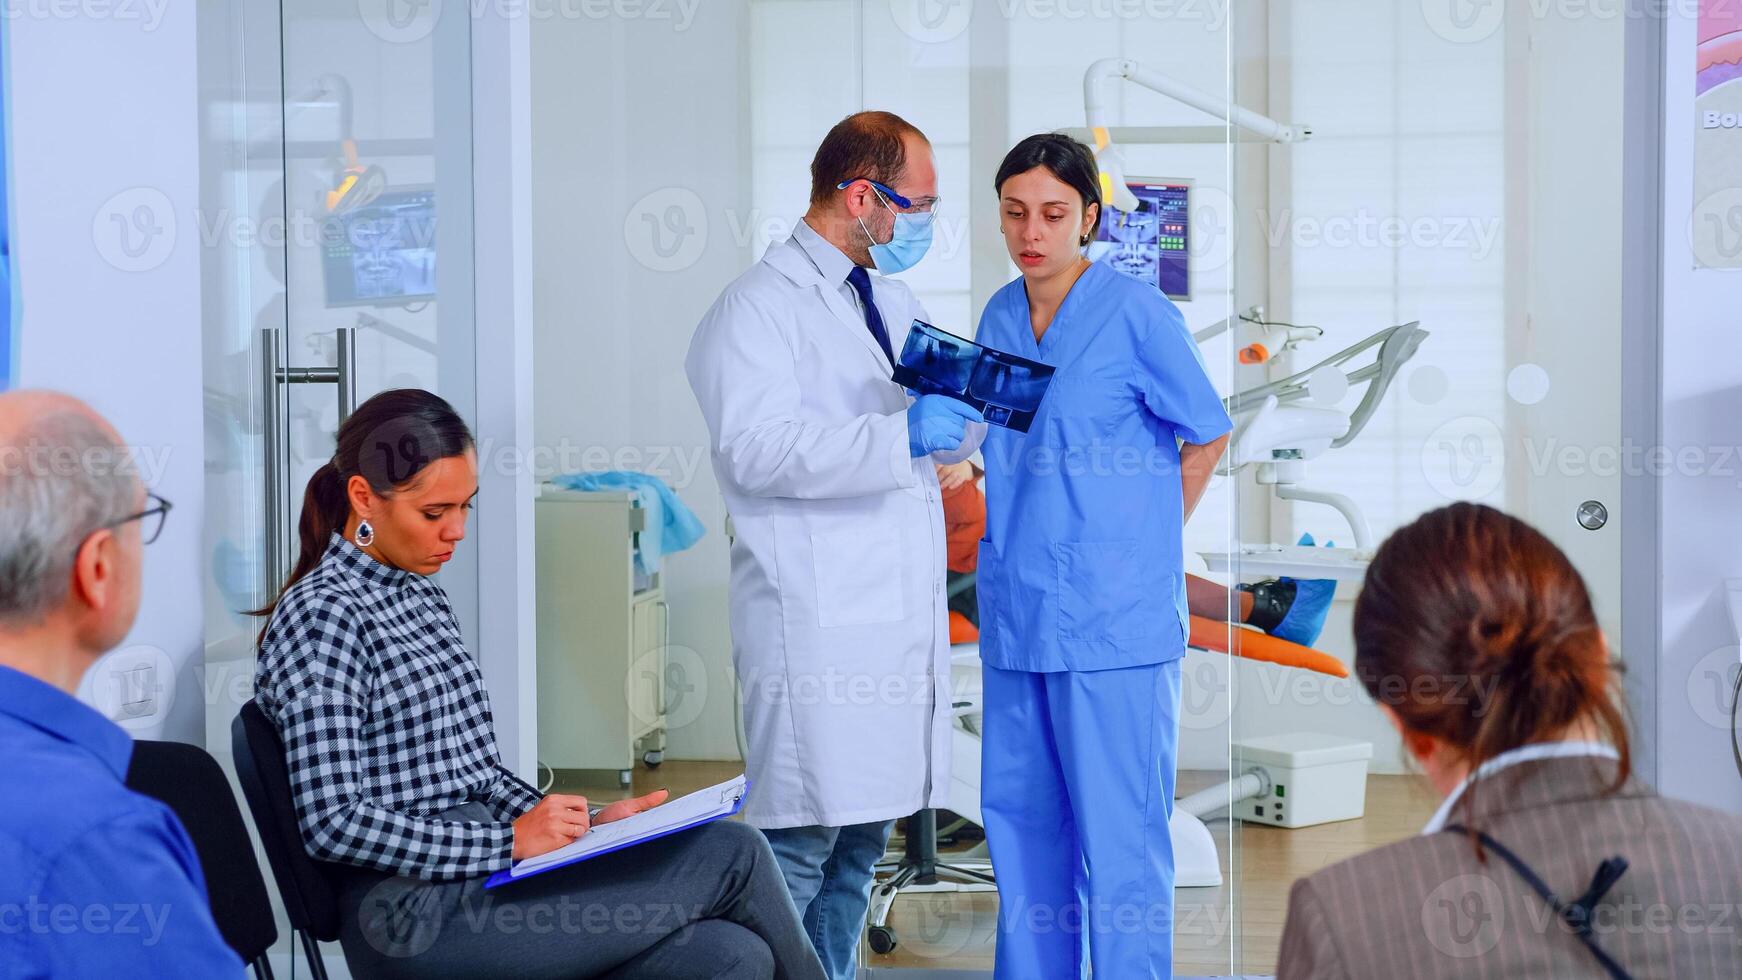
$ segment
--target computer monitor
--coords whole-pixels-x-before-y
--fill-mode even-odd
[[[1156,286],[1171,299],[1183,302],[1191,299],[1189,267],[1190,245],[1189,219],[1190,181],[1180,180],[1129,178],[1126,184],[1139,203],[1134,212],[1123,212],[1104,206],[1102,223],[1088,249],[1089,259],[1106,263],[1118,271]]]
[[[365,205],[327,216],[322,242],[326,303],[329,307],[358,306],[396,306],[431,300],[436,295],[436,214],[433,188],[403,188],[387,190]]]

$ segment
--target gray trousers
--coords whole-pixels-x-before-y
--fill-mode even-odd
[[[437,977],[602,978],[609,980],[770,980],[824,980],[823,970],[801,926],[780,871],[762,834],[744,824],[721,821],[486,891],[481,878],[441,883],[358,868],[344,869],[339,885],[342,945],[352,973],[359,978]]]

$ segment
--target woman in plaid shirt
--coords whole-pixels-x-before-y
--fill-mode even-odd
[[[664,791],[590,811],[584,797],[539,793],[501,766],[487,692],[444,591],[431,580],[460,543],[477,488],[475,451],[469,430],[445,400],[422,390],[395,390],[372,397],[340,426],[337,454],[309,482],[300,519],[301,555],[260,636],[255,697],[283,735],[300,826],[309,855],[334,865],[344,916],[343,950],[356,975],[661,978],[821,978],[823,974],[763,836],[742,824],[719,822],[484,893],[484,878],[516,861],[565,846],[595,826],[663,803]]]

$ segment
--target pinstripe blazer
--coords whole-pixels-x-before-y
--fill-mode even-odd
[[[1600,861],[1618,853],[1630,867],[1596,907],[1592,932],[1598,944],[1636,978],[1742,978],[1742,817],[1663,798],[1636,784],[1605,795],[1616,765],[1609,759],[1582,757],[1521,762],[1477,781],[1473,798],[1455,808],[1450,823],[1473,824],[1516,853],[1565,901],[1584,894]],[[1294,883],[1279,956],[1278,979],[1348,977],[1355,978],[1604,977],[1597,959],[1508,865],[1491,852],[1479,863],[1467,834],[1446,832],[1403,840],[1330,866]]]

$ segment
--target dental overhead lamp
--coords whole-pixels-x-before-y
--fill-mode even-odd
[[[1134,212],[1140,204],[1127,185],[1122,155],[1112,136],[1117,130],[1108,125],[1110,90],[1115,80],[1123,80],[1151,90],[1217,118],[1259,140],[1278,143],[1298,143],[1311,138],[1310,127],[1285,124],[1179,82],[1128,59],[1108,58],[1095,61],[1084,74],[1084,96],[1087,122],[1094,145],[1103,197],[1115,210]],[[1165,142],[1200,141],[1190,134],[1183,140],[1173,136],[1156,137],[1154,130],[1134,131],[1140,142]],[[1225,138],[1227,133],[1214,131],[1201,135],[1215,142]]]

